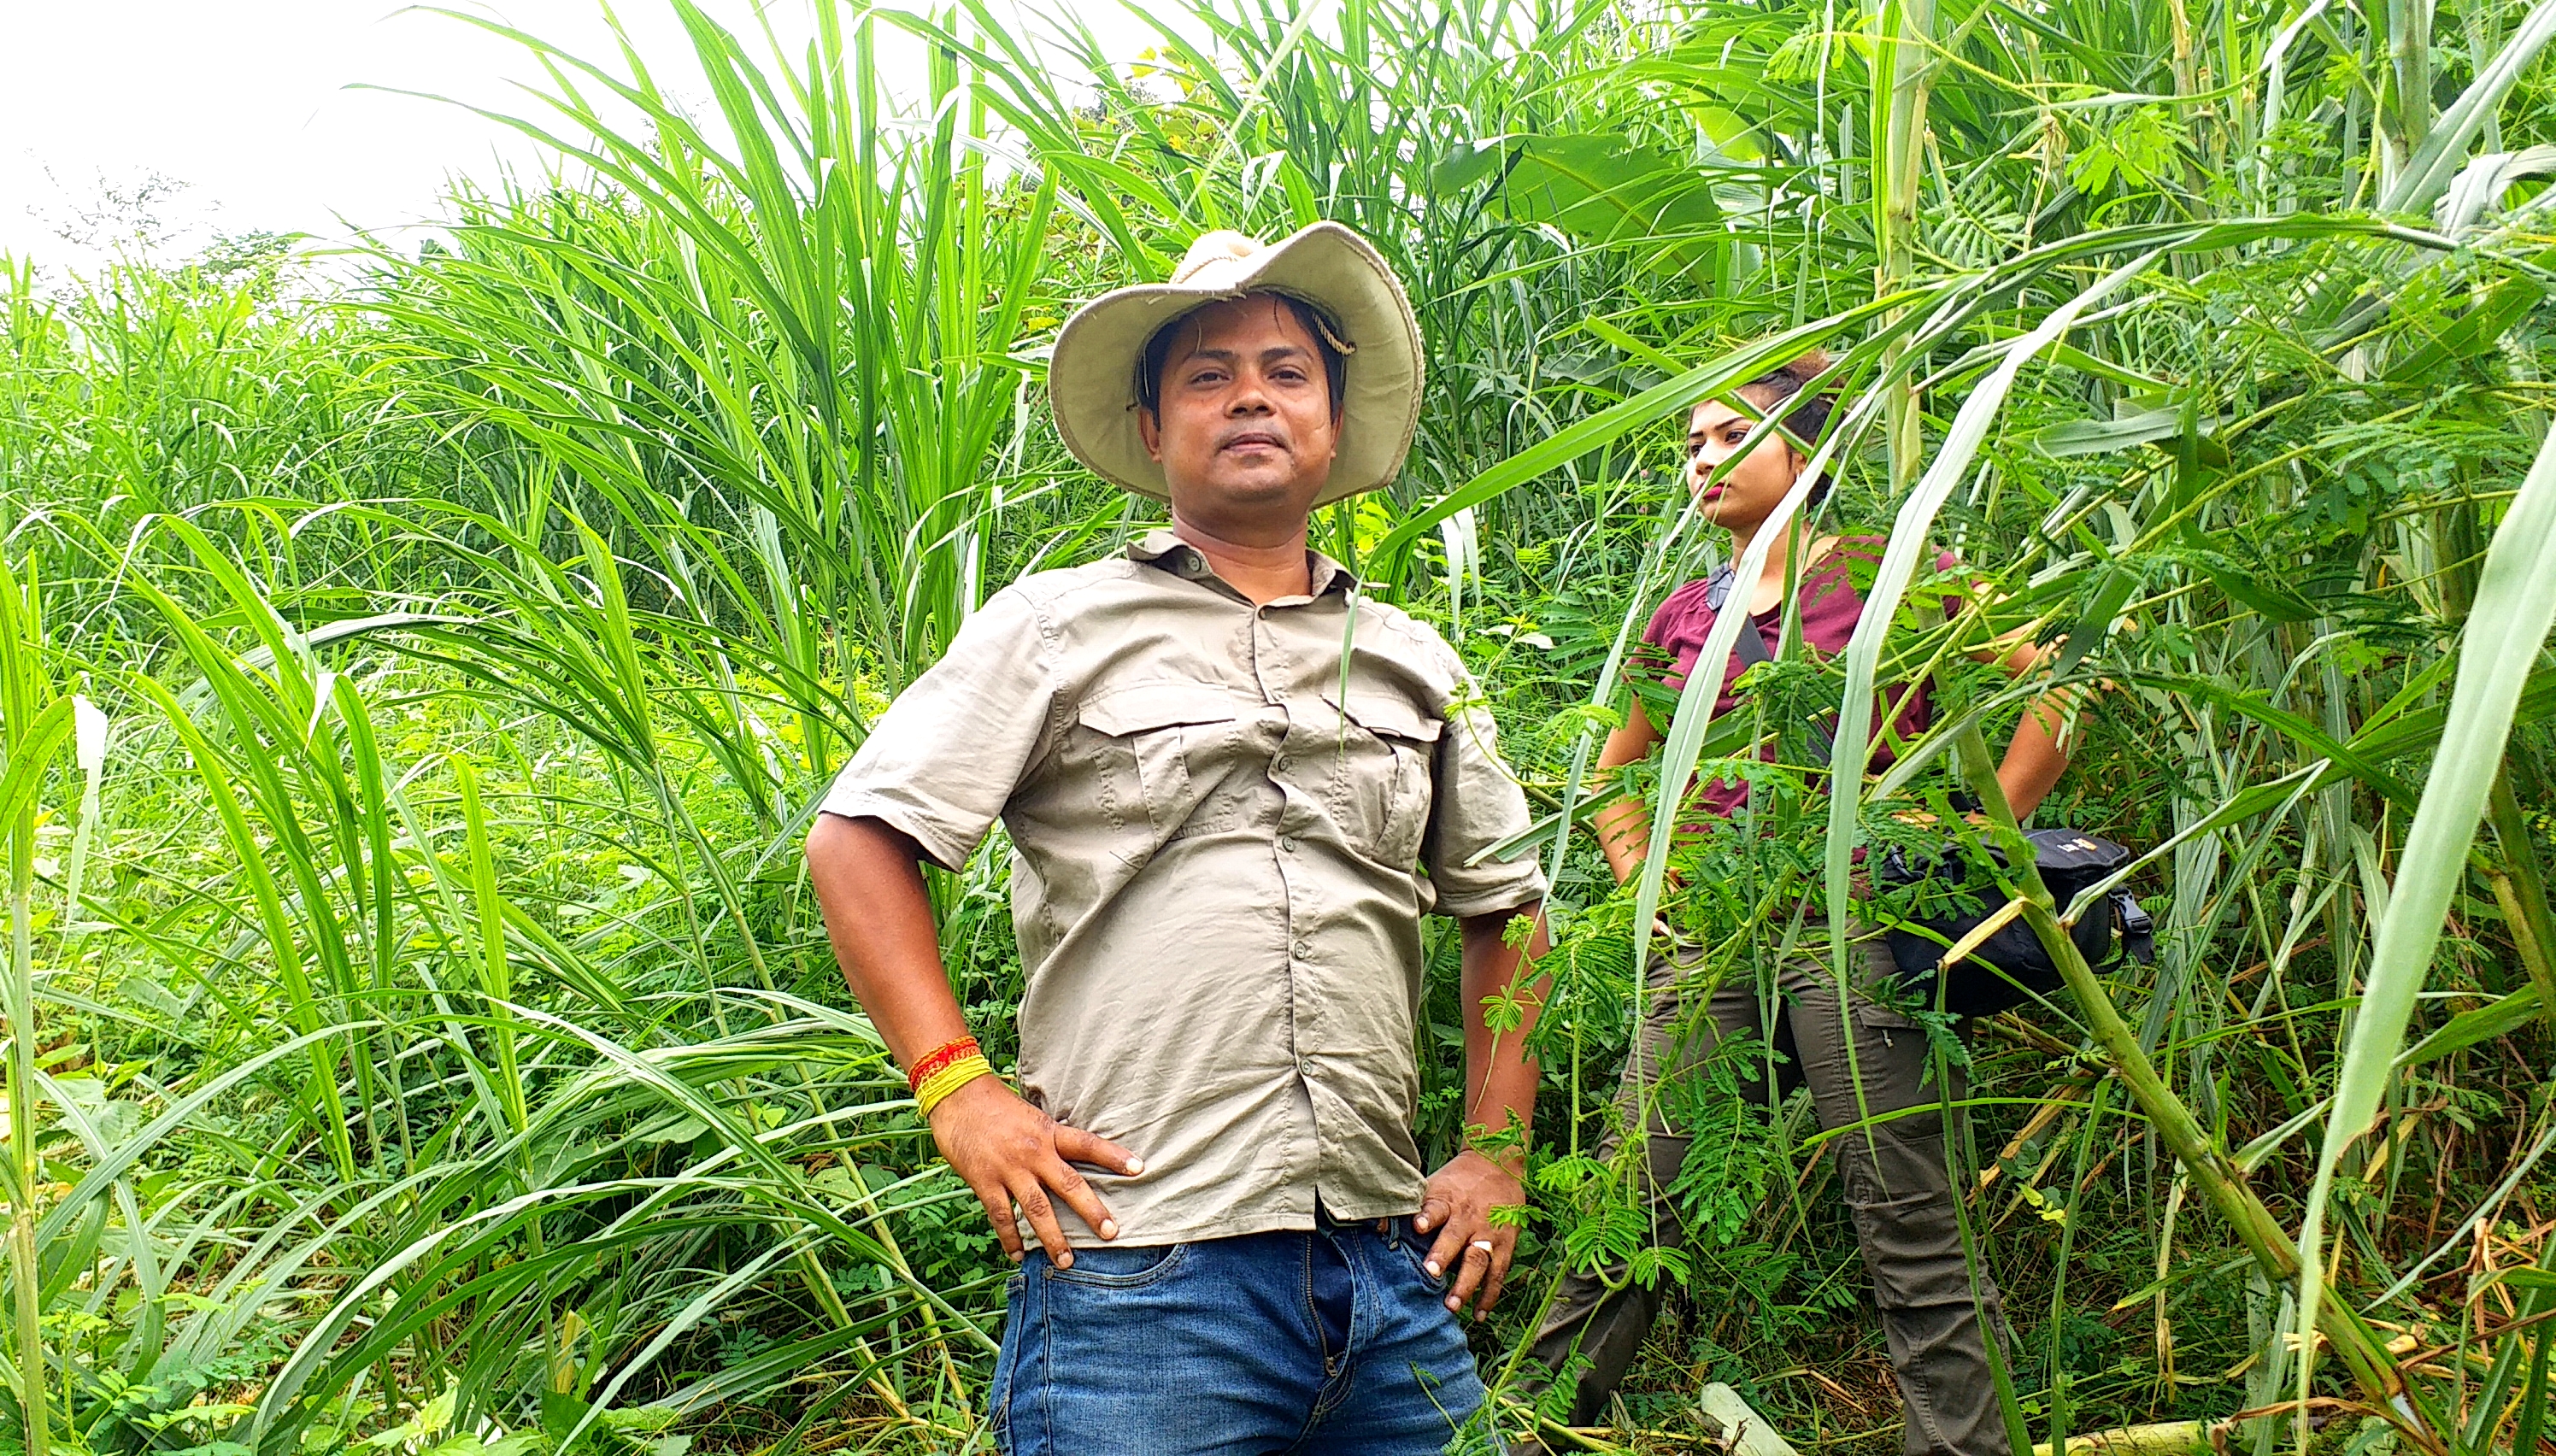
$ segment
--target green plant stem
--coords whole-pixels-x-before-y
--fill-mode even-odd
[[[2300,1267],[2298,1249],[2280,1222],[2247,1185],[2243,1171],[2215,1143],[2184,1101],[2169,1087],[2061,921],[2032,852],[2002,791],[1984,739],[1974,722],[1957,733],[1956,746],[1966,778],[1989,819],[1991,837],[2005,856],[2024,904],[2020,914],[2058,966],[2094,1037],[2160,1138],[2269,1277],[2279,1282],[2296,1277]],[[2343,1300],[2328,1300],[2319,1313],[2318,1324],[2366,1395],[2385,1405],[2403,1391],[2403,1382],[2382,1343]]]
[[[2433,5],[2430,0],[2390,0],[2386,7],[2391,87],[2379,117],[2387,145],[2386,168],[2390,181],[2428,136],[2432,119],[2430,56]]]
[[[50,1435],[41,1297],[41,1271],[36,1238],[36,1201],[40,1166],[36,1149],[34,1028],[32,984],[31,899],[32,867],[25,863],[34,828],[32,811],[12,826],[9,1065],[11,1159],[11,1257],[15,1301],[14,1317],[20,1381],[18,1394],[27,1425],[26,1456],[47,1456]]]
[[[64,738],[71,704],[55,698],[39,656],[46,646],[39,578],[32,561],[23,578],[0,560],[0,785],[7,785],[5,852],[9,879],[9,955],[4,1007],[8,1041],[10,1255],[14,1301],[13,1322],[27,1456],[47,1456],[50,1432],[36,1205],[42,1168],[37,1143],[37,1021],[33,977],[32,892],[35,881],[36,792]]]
[[[1894,293],[1914,271],[1918,204],[1924,170],[1927,100],[1935,65],[1932,51],[1935,0],[1898,0],[1883,10],[1881,24],[1887,36],[1873,70],[1876,114],[1880,121],[1875,154],[1874,222],[1878,248],[1875,297]],[[1884,425],[1891,496],[1898,497],[1916,478],[1922,457],[1921,418],[1913,373],[1897,368],[1905,345],[1894,340],[1885,355],[1883,369],[1890,379]]]
[[[2492,789],[2487,807],[2500,853],[2500,864],[2489,872],[2489,880],[2518,954],[2538,993],[2541,1017],[2556,1028],[2556,915],[2551,915],[2543,874],[2525,816],[2510,783],[2510,769],[2507,762]]]

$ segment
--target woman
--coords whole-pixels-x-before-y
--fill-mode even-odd
[[[1841,1176],[1907,1409],[1906,1451],[2005,1456],[2009,1447],[1989,1377],[1981,1313],[2001,1324],[1996,1288],[1983,1276],[1975,1291],[1960,1245],[1941,1115],[1918,1112],[1835,1140]],[[1691,1141],[1668,1122],[1654,1080],[1694,1066],[1723,1034],[1748,1032],[1784,1054],[1786,1080],[1808,1083],[1823,1127],[1841,1127],[1914,1107],[1938,1107],[1943,1089],[1925,1084],[1930,1051],[1922,1028],[1857,993],[1842,1016],[1836,979],[1823,954],[1813,950],[1775,968],[1771,986],[1729,983],[1713,990],[1705,1025],[1688,1031],[1678,1005],[1679,956],[1657,956],[1649,969],[1648,1010],[1618,1090],[1619,1126],[1645,1108],[1649,1212],[1662,1240],[1678,1237],[1678,1215],[1662,1192],[1675,1181]],[[1816,441],[1827,424],[1831,400],[1801,392],[1829,363],[1816,352],[1751,381],[1736,392],[1749,409],[1708,400],[1690,413],[1687,479],[1705,522],[1729,534],[1732,559],[1746,552],[1807,462],[1774,424],[1798,440]],[[1863,606],[1848,574],[1852,560],[1878,556],[1878,543],[1831,536],[1805,542],[1799,521],[1771,543],[1759,577],[1741,589],[1725,574],[1680,586],[1654,614],[1643,640],[1675,665],[1667,684],[1683,685],[1720,611],[1742,603],[1769,656],[1779,652],[1784,583],[1798,574],[1799,620],[1809,646],[1825,656],[1845,650]],[[1562,1371],[1576,1354],[1589,1361],[1572,1405],[1573,1424],[1593,1421],[1638,1349],[1661,1298],[1617,1269],[1567,1279],[1538,1335],[1534,1355],[1548,1371]],[[2057,694],[2039,700],[2020,723],[1997,778],[2016,814],[2029,814],[2067,766],[2059,735],[2067,705]],[[1637,873],[1647,853],[1648,817],[1640,801],[1623,797],[1595,816],[1604,851],[1619,882]],[[1598,760],[1604,770],[1644,760],[1663,740],[1637,699]],[[1894,970],[1880,937],[1857,923],[1850,951],[1863,962],[1857,985],[1876,983]],[[1694,798],[1705,817],[1727,818],[1747,800],[1745,785],[1717,780]],[[1924,730],[1929,707],[1922,684],[1898,693],[1896,730],[1904,737]],[[1734,652],[1716,715],[1733,711],[1746,657]],[[1998,659],[2010,673],[2030,670],[2040,652],[2026,643]],[[1770,1100],[1782,1092],[1761,1078],[1753,1094]]]

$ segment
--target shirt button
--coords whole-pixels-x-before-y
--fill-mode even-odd
[[[1295,953],[1300,959],[1310,957],[1312,951],[1312,947],[1309,941],[1298,941],[1295,947]]]
[[[1298,841],[1294,836],[1282,837],[1279,843],[1282,851],[1293,853],[1298,849]]]
[[[1284,757],[1280,757],[1273,760],[1272,768],[1273,772],[1283,773],[1289,769],[1289,761]]]

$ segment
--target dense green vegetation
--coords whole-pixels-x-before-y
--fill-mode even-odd
[[[1620,1167],[1593,1159],[1655,906],[1739,969],[1787,936],[1802,892],[1842,893],[1853,843],[1967,780],[2028,692],[1946,667],[1977,634],[2028,626],[2089,697],[2079,766],[2043,814],[2137,846],[2161,958],[2078,970],[2073,996],[1980,1031],[1968,1219],[2015,1319],[2011,1409],[2032,1437],[2249,1411],[2221,1449],[2535,1451],[2550,1439],[2556,927],[2544,884],[2556,808],[2556,457],[2547,439],[2556,120],[2538,63],[2556,2],[1672,0],[1654,9],[1526,0],[1198,10],[1131,66],[1067,21],[820,7],[811,48],[776,53],[679,1],[696,50],[592,64],[525,42],[552,108],[526,118],[584,183],[453,197],[448,247],[375,251],[339,286],[263,248],[45,282],[23,261],[0,273],[0,794],[9,894],[4,1447],[37,1451],[975,1450],[1004,1267],[831,965],[796,850],[827,778],[977,600],[1022,571],[1110,549],[1151,512],[1071,468],[1042,410],[1043,351],[1076,299],[1163,269],[1196,230],[1344,220],[1373,237],[1409,279],[1432,354],[1421,443],[1400,485],[1323,513],[1318,543],[1448,633],[1484,679],[1530,791],[1560,822],[1582,816],[1593,738],[1626,701],[1625,637],[1713,546],[1683,513],[1667,417],[1812,342],[1838,352],[1832,520],[1892,537],[1871,592],[1905,604],[1836,663],[1778,662],[1748,723],[1681,713],[1656,786],[1755,730],[1935,663],[1953,713],[1887,780],[1831,797],[1819,764],[1758,768],[1763,821],[1617,895],[1582,831],[1556,841],[1558,949],[1527,1265],[1476,1345],[1496,1374],[1568,1261],[1648,1244]],[[1893,1449],[1898,1413],[1829,1171],[1798,1104],[1770,1120],[1720,1113],[1686,1184],[1711,1239],[1645,1270],[1685,1283],[1604,1442],[1692,1450],[1698,1381],[1730,1380],[1805,1448]],[[961,997],[1002,1062],[1017,986],[999,845],[934,885]],[[1453,945],[1440,944],[1423,1132],[1443,1153],[1455,1119]],[[1925,605],[1978,581],[2002,598],[1945,622]]]

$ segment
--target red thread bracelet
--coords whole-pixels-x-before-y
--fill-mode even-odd
[[[969,1054],[980,1054],[980,1048],[973,1035],[963,1035],[932,1050],[916,1062],[909,1073],[909,1088],[919,1093],[922,1084],[930,1077]]]

